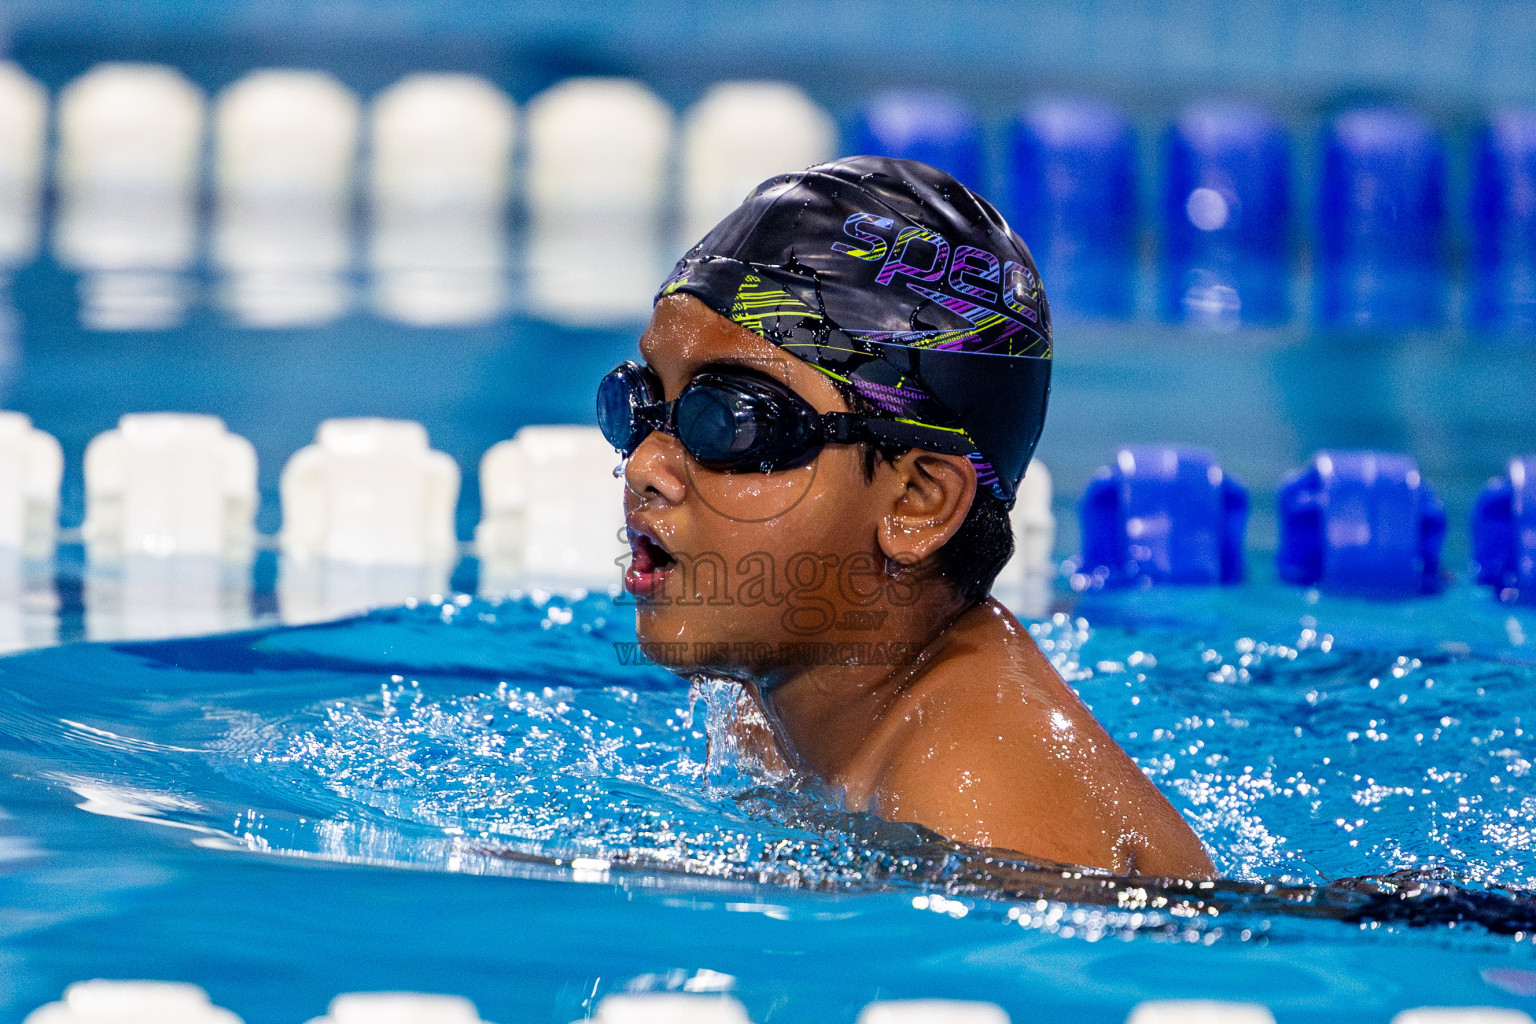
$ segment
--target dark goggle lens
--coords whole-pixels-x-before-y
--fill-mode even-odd
[[[663,403],[659,384],[650,370],[630,360],[614,369],[598,385],[596,407],[598,425],[608,443],[628,458],[656,427],[672,433],[692,458],[710,469],[765,471],[800,465],[820,447],[809,412],[770,383],[711,373],[697,376],[673,403]]]
[[[696,386],[680,396],[676,408],[676,435],[683,446],[700,464],[723,466],[750,459],[769,425],[765,410],[752,396],[721,385]]]
[[[654,389],[644,369],[631,362],[626,362],[613,370],[600,382],[597,393],[596,414],[598,425],[605,438],[614,448],[627,456],[637,447],[648,431],[636,415],[638,409],[655,402]]]

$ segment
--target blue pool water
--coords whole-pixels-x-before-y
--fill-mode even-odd
[[[0,1021],[17,1019],[84,977],[142,977],[195,982],[253,1024],[298,1024],[343,990],[412,989],[469,995],[487,1020],[563,1023],[584,1017],[604,994],[629,989],[732,989],[759,1023],[847,1024],[875,997],[972,997],[1002,1003],[1015,1020],[1119,1021],[1144,998],[1197,997],[1263,1001],[1284,1023],[1347,1018],[1382,1024],[1404,1006],[1497,1004],[1536,1009],[1536,786],[1531,779],[1536,612],[1504,607],[1466,581],[1466,522],[1478,488],[1536,435],[1536,346],[1450,328],[1383,335],[1325,333],[1299,314],[1280,328],[1203,334],[1158,322],[1155,273],[1136,269],[1130,320],[1058,324],[1051,416],[1038,454],[1055,476],[1060,557],[1077,551],[1074,500],[1120,444],[1166,441],[1204,446],[1253,490],[1250,583],[1239,589],[1057,595],[1059,614],[1032,627],[1060,670],[1206,840],[1225,879],[1210,889],[1161,889],[998,861],[913,828],[844,813],[823,792],[739,762],[717,743],[729,691],[688,685],[624,657],[634,638],[631,609],[606,597],[429,602],[339,623],[142,644],[72,644],[0,659]],[[280,469],[325,417],[378,415],[418,420],[465,474],[456,526],[466,542],[481,514],[475,468],[486,449],[528,424],[591,421],[594,382],[633,350],[640,323],[591,330],[541,321],[519,291],[526,241],[512,212],[507,308],[479,327],[426,329],[389,322],[370,310],[368,272],[345,275],[356,302],[334,322],[272,330],[243,326],[220,306],[222,280],[202,256],[180,281],[191,303],[180,323],[131,333],[86,329],[87,280],[46,252],[0,286],[0,400],[60,439],[67,460],[60,523],[81,525],[85,445],[126,413],[163,410],[217,413],[258,451],[261,532],[278,531]],[[1280,586],[1272,578],[1275,485],[1321,446],[1409,451],[1446,502],[1450,523],[1445,564],[1462,578],[1441,597],[1393,605],[1348,602]],[[53,568],[60,640],[83,636],[88,568],[69,535]],[[54,86],[72,79],[96,51],[52,51],[23,32],[16,48]],[[572,69],[558,56],[499,73],[522,99]],[[255,617],[276,619],[275,554],[264,551],[252,576]],[[186,40],[218,55],[193,77],[206,87],[226,85],[248,57]],[[350,82],[372,92],[396,72],[371,44]],[[697,93],[698,67],[656,84],[679,109]],[[1156,93],[1133,104],[1147,130],[1182,98]],[[1292,309],[1308,308],[1309,281],[1289,281]],[[453,585],[475,590],[474,559],[464,560]]]
[[[725,704],[652,667],[621,664],[633,635],[632,610],[607,596],[428,603],[328,625],[142,644],[70,645],[0,660],[0,958],[0,1015],[13,1020],[82,976],[155,977],[196,982],[252,1023],[306,1020],[339,990],[402,987],[470,995],[488,1020],[564,1022],[581,1017],[602,994],[627,988],[732,987],[758,1021],[844,1022],[873,997],[941,996],[995,999],[1019,1019],[1119,1020],[1141,998],[1192,996],[1262,1000],[1282,1020],[1386,1020],[1398,1008],[1429,1003],[1535,1006],[1536,786],[1531,728],[1536,615],[1503,608],[1468,586],[1431,600],[1387,607],[1320,597],[1261,579],[1244,590],[1094,595],[1031,628],[1060,670],[1205,839],[1228,882],[1194,893],[1133,893],[993,862],[913,829],[843,814],[813,790],[766,777],[709,743]],[[1368,893],[1340,878],[1418,872]]]

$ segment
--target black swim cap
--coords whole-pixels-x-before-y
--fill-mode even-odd
[[[679,292],[694,295],[719,314],[809,362],[921,437],[968,440],[980,483],[1011,505],[1043,427],[1049,389],[1052,350],[1049,309],[1029,250],[992,206],[944,172],[915,161],[859,155],[767,180],[681,259],[656,299]]]

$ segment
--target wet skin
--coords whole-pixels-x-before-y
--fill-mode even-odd
[[[766,728],[741,727],[739,738],[765,760],[812,774],[843,794],[847,808],[920,824],[959,841],[1050,861],[1154,876],[1208,878],[1212,862],[1187,824],[1068,689],[1016,618],[991,598],[968,608],[930,567],[932,557],[957,531],[976,491],[975,472],[965,458],[914,450],[866,470],[865,448],[830,444],[805,466],[770,473],[710,471],[696,464],[674,438],[657,430],[627,459],[625,508],[634,556],[625,584],[636,596],[638,637],[653,657],[682,675],[719,674],[742,682],[748,721],[764,720]],[[660,378],[669,401],[704,368],[744,368],[784,382],[820,412],[849,410],[831,378],[682,294],[661,300],[640,342],[641,355]]]

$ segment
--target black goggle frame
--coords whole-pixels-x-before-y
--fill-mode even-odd
[[[962,434],[920,424],[840,412],[818,413],[806,400],[778,380],[749,370],[706,370],[696,375],[670,403],[661,399],[662,389],[652,370],[633,361],[625,361],[608,374],[599,385],[599,424],[609,442],[627,459],[654,429],[677,438],[694,461],[711,470],[772,472],[805,465],[827,444],[868,443],[888,448],[916,448],[948,454],[972,455],[975,446]],[[710,394],[723,397],[733,412],[752,412],[751,426],[761,438],[726,456],[699,450],[699,438],[690,438],[688,429],[679,430],[679,412],[697,398]],[[610,388],[622,388],[629,423],[612,423],[605,414],[604,395],[617,400]]]

